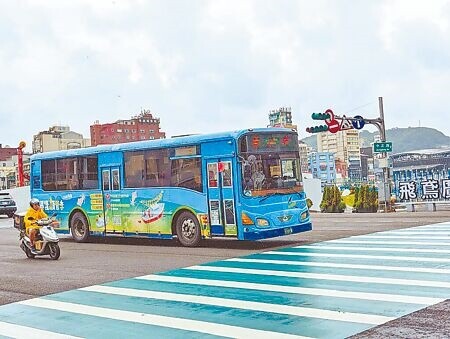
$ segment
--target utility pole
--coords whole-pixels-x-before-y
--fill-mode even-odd
[[[389,171],[388,162],[388,156],[386,152],[382,152],[382,158],[384,159],[383,170],[383,188],[384,194],[385,212],[391,209],[390,202],[390,194],[391,196],[390,187]],[[379,130],[380,132],[381,142],[386,142],[386,133],[385,128],[384,117],[383,98],[379,96],[379,104],[380,122],[380,126]]]

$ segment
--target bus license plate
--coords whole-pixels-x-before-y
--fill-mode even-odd
[[[285,228],[284,230],[284,234],[287,235],[292,234],[292,229],[290,226],[289,228]]]

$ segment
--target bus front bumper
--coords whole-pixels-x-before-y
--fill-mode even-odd
[[[273,229],[261,229],[245,232],[245,228],[243,235],[243,240],[257,240],[277,237],[282,236],[299,233],[312,230],[312,223],[310,222],[300,225],[290,226],[281,228]]]

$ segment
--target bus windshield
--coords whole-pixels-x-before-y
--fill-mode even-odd
[[[303,187],[302,183],[297,138],[296,134],[285,134],[271,133],[273,134],[260,135],[250,134],[243,138],[240,143],[240,157],[242,180],[242,187],[245,196],[264,196],[271,195],[275,193],[286,194],[290,194],[303,191]]]

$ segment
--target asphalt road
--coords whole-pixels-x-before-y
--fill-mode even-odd
[[[242,256],[283,247],[304,244],[385,230],[436,223],[450,220],[450,211],[438,211],[434,212],[358,214],[312,214],[314,231],[258,242],[244,242],[222,239],[205,241],[203,247],[195,248],[184,248],[175,241],[165,241],[143,239],[101,238],[85,244],[77,244],[68,237],[61,239],[61,259],[53,262],[45,257],[29,260],[18,246],[18,232],[12,226],[12,219],[0,216],[0,305],[44,295],[116,280],[170,270],[232,257]],[[413,313],[412,318],[397,325],[388,323],[374,330],[379,334],[398,333],[388,326],[401,326],[402,331],[410,324],[412,328],[418,324]],[[429,315],[433,314],[433,306],[427,313],[427,309],[419,311]],[[448,305],[438,306],[438,310],[449,309]],[[448,318],[448,312],[440,313],[443,318]],[[433,323],[428,322],[429,330],[433,330]],[[429,333],[425,327],[420,326],[424,333]],[[419,318],[424,318],[423,314]]]

